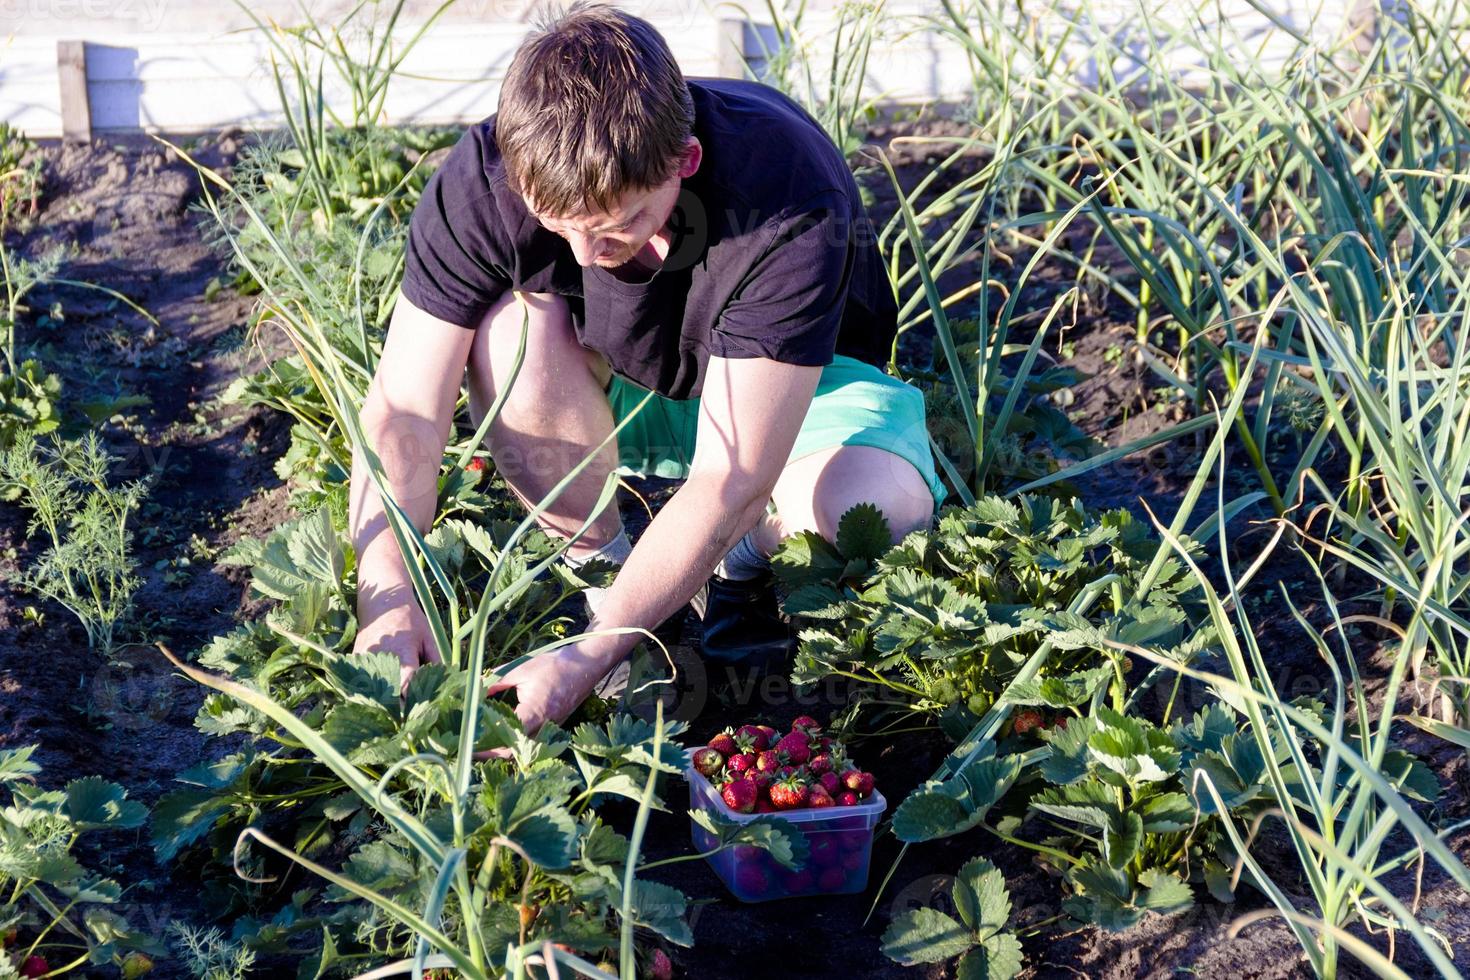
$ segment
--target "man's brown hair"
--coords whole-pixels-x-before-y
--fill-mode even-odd
[[[648,189],[666,181],[676,170],[694,119],[692,98],[667,43],[648,22],[608,5],[579,2],[538,25],[517,50],[501,88],[496,125],[496,138],[511,187],[548,215],[567,216],[587,211],[610,211],[627,192]]]

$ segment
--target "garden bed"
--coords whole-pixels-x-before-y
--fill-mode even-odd
[[[154,314],[158,328],[100,298],[48,286],[32,305],[61,307],[43,334],[49,356],[77,401],[140,394],[148,402],[123,409],[105,426],[108,443],[130,469],[117,476],[154,474],[156,481],[139,526],[137,553],[146,575],[134,634],[188,652],[261,608],[245,595],[246,573],[211,560],[239,538],[262,534],[286,516],[286,497],[271,466],[285,447],[284,423],[267,411],[222,405],[218,395],[258,356],[243,340],[250,300],[228,285],[228,265],[205,244],[196,202],[198,183],[189,167],[148,140],[44,149],[46,189],[26,249],[41,235],[78,246],[64,266],[68,277],[110,283]],[[47,785],[98,772],[123,784],[132,798],[151,805],[209,745],[192,724],[204,690],[175,674],[150,643],[127,644],[111,665],[98,660],[63,610],[0,586],[0,748],[38,742]],[[976,853],[990,856],[1006,874],[1020,927],[1058,916],[1059,882],[1019,852],[998,846],[978,831],[912,849],[874,900],[899,847],[890,835],[878,836],[869,891],[861,895],[757,905],[736,903],[702,863],[655,877],[701,899],[691,916],[695,945],[673,956],[681,975],[715,979],[764,973],[815,976],[914,976],[879,953],[879,936],[895,911],[943,902],[953,870]],[[1294,938],[1278,920],[1261,921],[1230,939],[1231,920],[1262,902],[1248,894],[1234,908],[1205,900],[1183,916],[1153,917],[1126,933],[1055,925],[1023,942],[1031,975],[1111,977],[1233,976],[1282,977],[1310,975]],[[1098,310],[1069,333],[1074,365],[1088,378],[1075,389],[1084,429],[1108,444],[1160,424],[1142,371],[1110,354],[1132,327],[1117,310]],[[174,920],[206,924],[198,879],[156,859],[142,833],[94,855],[128,889],[123,908],[155,933]],[[794,696],[782,679],[733,676],[695,692],[704,706],[691,720],[690,740],[700,741],[755,712],[783,724],[800,712],[823,716],[846,701],[846,692],[824,687],[813,699]],[[1194,470],[1187,446],[1169,445],[1170,457],[1130,459],[1078,488],[1099,506],[1149,507],[1166,519]],[[901,741],[858,742],[857,750],[892,800],[901,800],[949,747],[933,732]],[[1308,695],[1324,689],[1324,669],[1280,608],[1256,618],[1281,691]],[[1461,947],[1470,934],[1470,909],[1458,887],[1431,868],[1424,878],[1419,908],[1426,921]],[[1423,735],[1406,741],[1427,754],[1445,789],[1437,815],[1452,824],[1470,809],[1463,752]],[[688,826],[673,789],[674,811],[653,816],[645,854],[653,860],[690,851]],[[0,509],[5,572],[26,562],[21,512]],[[199,141],[194,152],[209,166],[229,165],[239,138],[226,135]],[[1303,563],[1284,558],[1272,564],[1263,580],[1306,586]],[[1400,963],[1412,976],[1426,968],[1410,943],[1399,943]],[[160,961],[155,976],[188,976],[177,963]],[[1448,842],[1464,855],[1470,835],[1462,831]],[[610,811],[609,818],[631,820],[632,806]],[[45,620],[29,622],[23,610],[35,604]],[[668,487],[643,487],[655,505]],[[630,501],[624,511],[635,525],[642,510]],[[686,628],[684,641],[697,648],[695,631]],[[1142,406],[1124,420],[1119,406]]]

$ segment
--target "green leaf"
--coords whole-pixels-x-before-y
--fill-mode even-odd
[[[848,510],[839,520],[836,537],[837,550],[847,559],[863,559],[875,561],[886,553],[892,545],[892,537],[887,520],[879,509],[871,503],[860,503]]]
[[[568,867],[577,855],[579,846],[577,823],[568,811],[559,807],[539,811],[519,821],[505,836],[524,849],[531,860],[540,867],[554,870]]]
[[[1114,868],[1124,868],[1138,852],[1143,838],[1143,824],[1138,814],[1130,810],[1119,813],[1113,813],[1104,832],[1102,852],[1105,860]]]
[[[292,529],[287,539],[287,552],[297,573],[324,585],[335,587],[340,583],[345,570],[345,558],[340,537],[333,529],[329,508],[323,507],[299,521]]]
[[[1189,885],[1177,877],[1158,869],[1151,868],[1139,873],[1139,884],[1146,890],[1139,898],[1137,904],[1142,908],[1163,914],[1169,914],[1187,909],[1193,905],[1193,894]]]
[[[961,921],[973,931],[981,933],[997,932],[1004,928],[1011,912],[1011,903],[1003,874],[987,859],[977,858],[964,865],[958,872],[953,889],[953,896]]]
[[[0,783],[10,782],[38,774],[41,770],[40,766],[29,760],[38,747],[36,744],[12,749],[0,750]]]
[[[833,545],[813,531],[803,531],[785,538],[771,559],[772,572],[788,591],[804,585],[838,582],[846,561]]]
[[[920,787],[901,803],[895,812],[892,823],[893,832],[898,839],[911,843],[937,839],[963,832],[975,826],[980,820],[950,794]]]
[[[1043,733],[1042,737],[1051,747],[1051,755],[1039,764],[1040,773],[1051,783],[1063,785],[1075,782],[1086,775],[1088,767],[1088,742],[1097,729],[1097,723],[1090,717],[1072,718],[1065,727],[1058,725],[1052,727]]]
[[[733,821],[711,812],[697,809],[688,812],[696,824],[712,834],[725,846],[749,845],[766,850],[774,860],[789,868],[796,868],[805,864],[809,856],[809,843],[807,835],[798,831],[787,821],[769,817],[762,817],[746,822]]]
[[[1404,796],[1423,802],[1434,802],[1439,796],[1441,789],[1437,776],[1421,760],[1406,751],[1394,749],[1386,752],[1379,768],[1383,774]]]
[[[80,829],[106,828],[115,829],[130,829],[142,826],[147,821],[148,811],[142,804],[125,799],[126,791],[120,786],[96,776],[90,776],[70,781],[66,787],[66,801],[62,812]]]
[[[908,911],[895,918],[884,932],[881,942],[881,948],[884,954],[899,964],[908,966],[920,964],[941,962],[963,954],[975,945],[975,940],[963,925],[938,910],[925,907]]]
[[[1016,936],[1007,932],[988,937],[962,957],[957,966],[956,980],[1010,980],[1020,974],[1023,964],[1023,955],[1020,943]]]
[[[688,947],[693,945],[693,934],[685,918],[688,902],[687,897],[680,891],[670,886],[647,880],[635,879],[633,886],[632,915],[635,924],[647,927],[677,945]]]

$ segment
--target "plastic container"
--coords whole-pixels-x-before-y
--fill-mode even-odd
[[[690,788],[690,808],[712,812],[727,820],[744,823],[760,818],[781,819],[806,836],[810,853],[805,865],[787,869],[764,850],[747,844],[726,849],[706,859],[736,899],[749,903],[795,897],[857,893],[866,889],[874,830],[886,808],[886,800],[876,788],[863,802],[852,806],[745,814],[735,812],[724,803],[715,787],[688,762],[684,772]],[[719,846],[716,837],[692,822],[692,842],[702,852]]]

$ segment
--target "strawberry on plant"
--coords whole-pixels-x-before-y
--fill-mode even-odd
[[[738,779],[732,781],[724,787],[721,795],[726,805],[735,812],[744,813],[751,813],[755,808],[758,793],[755,783],[749,780]]]
[[[725,759],[717,750],[710,748],[704,748],[695,752],[692,759],[694,769],[707,778],[713,778],[724,767]]]
[[[1033,708],[1026,708],[1017,712],[1012,719],[1012,730],[1014,734],[1023,736],[1030,734],[1043,727],[1044,719],[1041,712]]]
[[[781,752],[791,762],[798,765],[806,763],[812,757],[807,737],[799,733],[794,732],[782,738],[775,746],[776,751]]]
[[[803,715],[797,717],[792,723],[792,731],[803,730],[812,733],[818,732],[822,729],[820,723],[810,716]]]
[[[654,949],[650,958],[649,975],[652,980],[672,980],[673,974],[673,965],[667,954],[662,949]]]
[[[779,809],[796,809],[806,806],[809,798],[809,791],[806,785],[794,775],[772,784],[769,791],[771,802]]]
[[[841,806],[856,806],[859,802],[859,798],[855,792],[848,790],[842,790],[835,798],[836,805]]]
[[[707,742],[708,747],[727,757],[737,754],[739,750],[734,738],[730,731],[727,730],[716,735]]]
[[[25,978],[37,978],[45,976],[50,972],[48,961],[40,955],[32,955],[23,962],[19,970],[20,975]]]
[[[476,480],[480,479],[487,466],[485,459],[481,457],[476,457],[471,459],[465,467],[466,471],[473,475]]]
[[[738,753],[729,757],[726,764],[730,771],[737,775],[743,774],[755,768],[756,756],[751,753]]]

